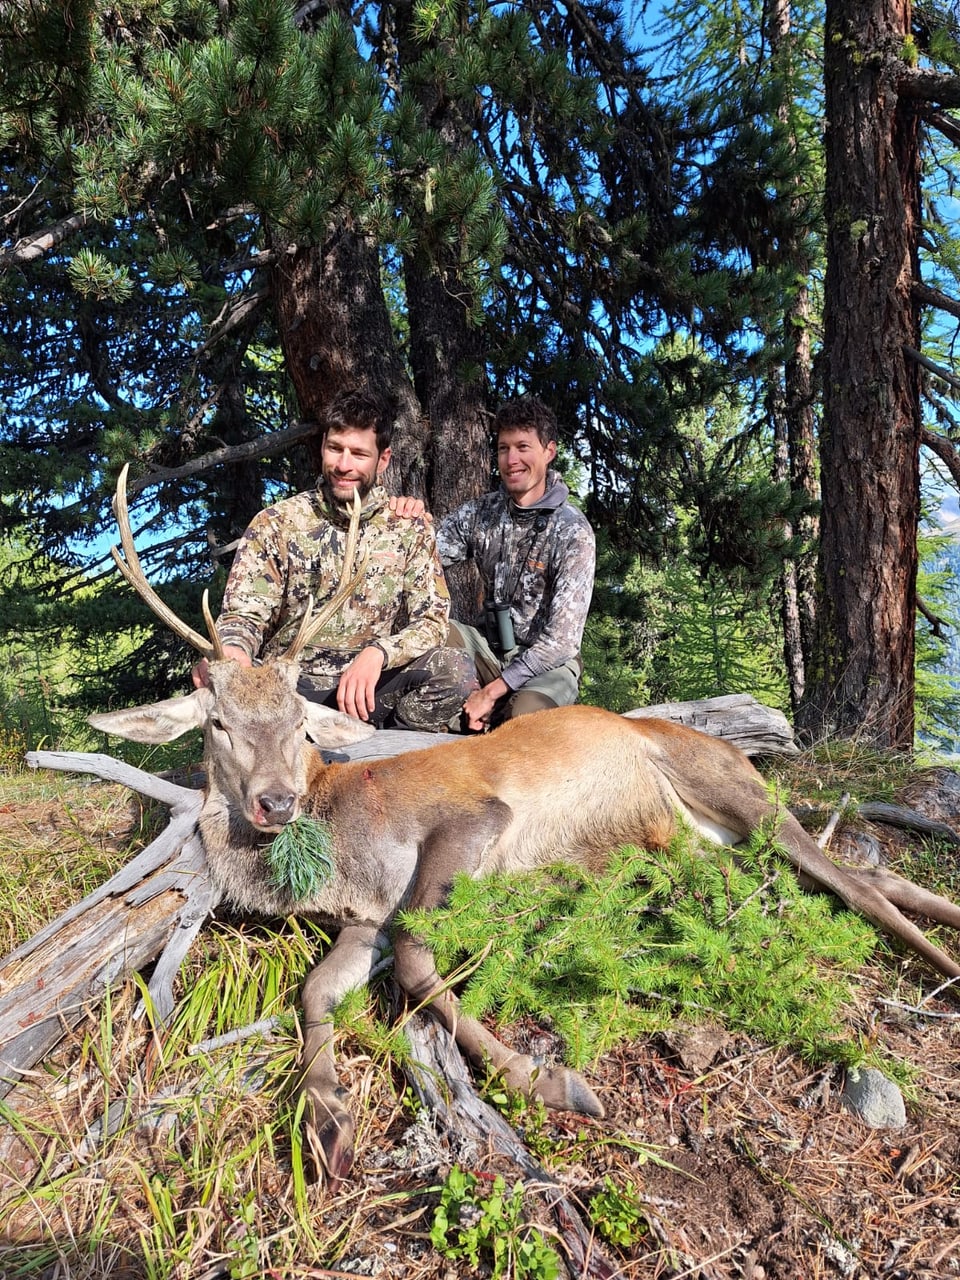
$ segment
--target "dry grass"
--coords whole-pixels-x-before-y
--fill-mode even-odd
[[[359,1123],[356,1177],[334,1188],[306,1182],[289,1086],[299,1043],[290,1012],[318,939],[315,932],[223,921],[205,928],[182,973],[177,1016],[162,1032],[131,1016],[140,989],[132,982],[89,1016],[5,1103],[7,1176],[0,1181],[0,1276],[25,1277],[209,1280],[218,1277],[380,1276],[385,1280],[448,1280],[476,1269],[442,1257],[430,1242],[430,1228],[442,1181],[457,1159],[418,1113],[384,1034],[361,1001],[340,1036],[339,1058]],[[897,1277],[914,1280],[960,1274],[960,1023],[941,998],[923,1016],[911,1011],[928,979],[912,963],[882,955],[865,970],[850,1020],[864,1038],[909,1067],[908,1127],[897,1133],[870,1131],[839,1107],[839,1072],[811,1069],[793,1055],[717,1033],[712,1059],[702,1062],[684,1037],[649,1037],[604,1056],[590,1079],[609,1110],[603,1122],[528,1110],[518,1118],[528,1144],[584,1207],[610,1182],[635,1205],[641,1226],[628,1246],[603,1245],[619,1276],[642,1280],[671,1276],[776,1278]],[[50,775],[0,776],[0,875],[9,907],[2,937],[8,950],[101,882],[143,841],[153,821],[123,789]],[[282,1019],[273,1034],[195,1057],[189,1046],[208,1035],[273,1015]],[[803,760],[793,773],[796,797],[811,800],[834,789],[824,762]],[[893,787],[856,779],[852,764],[838,789],[890,795],[908,779],[906,768]],[[942,851],[923,868],[945,883],[955,874],[955,856]],[[469,1167],[487,1174],[502,1167],[489,1153],[474,1152]],[[508,1028],[517,1041],[545,1035],[537,1027]]]

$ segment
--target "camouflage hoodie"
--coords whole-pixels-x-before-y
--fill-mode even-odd
[[[595,542],[592,527],[583,515],[568,502],[569,492],[556,470],[548,472],[545,496],[528,508],[516,505],[502,487],[458,508],[440,522],[436,537],[443,565],[475,560],[487,600],[509,601],[518,650],[504,666],[502,677],[511,689],[517,690],[530,680],[577,656],[592,595],[595,566]],[[483,616],[462,619],[483,632]]]
[[[374,641],[386,654],[386,668],[400,666],[445,642],[450,601],[431,528],[423,519],[402,519],[389,510],[386,492],[377,485],[363,502],[358,558],[366,557],[366,572],[357,589],[303,653],[302,671],[333,685],[362,647]],[[252,657],[282,655],[295,635],[310,593],[319,607],[339,585],[348,519],[346,511],[319,490],[300,493],[258,513],[243,535],[228,578],[217,630],[224,642],[244,648]]]

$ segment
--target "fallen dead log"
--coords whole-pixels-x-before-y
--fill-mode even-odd
[[[853,805],[852,813],[868,822],[877,822],[915,833],[954,846],[960,845],[960,837],[955,830],[946,824],[930,818],[911,808],[882,801],[870,801]],[[792,806],[793,813],[802,821],[814,821],[823,816],[823,806],[805,805]],[[841,800],[838,810],[840,815],[851,798],[847,796]]]
[[[794,754],[798,751],[790,724],[782,712],[761,703],[748,694],[733,694],[686,702],[671,702],[632,710],[625,713],[628,718],[660,718],[683,724],[732,743],[749,756],[776,754]]]
[[[512,1127],[499,1114],[479,1097],[458,1046],[434,1018],[416,1013],[404,1026],[412,1050],[408,1076],[418,1096],[432,1114],[435,1126],[447,1136],[455,1160],[468,1165],[494,1154],[497,1168],[509,1183],[520,1179],[525,1190],[543,1202],[554,1220],[558,1240],[562,1245],[569,1275],[586,1280],[610,1280],[616,1273],[567,1190],[533,1158]]]
[[[104,755],[40,752],[27,757],[30,765],[95,774],[107,781],[119,782],[170,807],[170,823],[154,841],[108,881],[0,961],[0,1096],[4,1096],[23,1073],[38,1063],[106,992],[168,950],[167,964],[153,975],[150,991],[160,1017],[166,1019],[173,1010],[172,979],[193,938],[218,898],[207,876],[206,863],[195,826],[202,799],[198,792],[177,786]]]
[[[763,705],[749,694],[735,694],[684,702],[672,702],[634,709],[624,713],[628,718],[659,718],[693,727],[712,736],[724,738],[749,756],[794,754],[798,751],[789,722],[780,710]],[[337,751],[323,752],[326,759],[333,760],[375,759],[408,751],[458,741],[458,735],[391,730],[382,730],[372,737]]]

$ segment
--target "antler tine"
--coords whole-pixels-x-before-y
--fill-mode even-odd
[[[201,610],[212,644],[213,653],[209,656],[216,660],[222,660],[225,656],[223,642],[217,631],[209,604],[209,590],[205,588],[202,595]]]
[[[201,636],[180,619],[160,598],[147,581],[136,550],[130,525],[126,491],[126,483],[129,464],[124,465],[118,478],[116,491],[112,505],[118,524],[124,556],[122,556],[115,545],[111,547],[111,554],[122,575],[159,619],[178,636],[207,657],[222,657],[222,645]],[[207,625],[212,628],[212,620]]]
[[[364,575],[366,564],[365,556],[353,574],[351,570],[356,556],[362,503],[358,492],[355,488],[351,508],[350,522],[346,538],[343,564],[338,588],[334,595],[328,599],[318,613],[312,617],[313,597],[308,597],[304,615],[297,633],[284,656],[288,661],[295,661],[305,647],[337,611],[351,594]]]

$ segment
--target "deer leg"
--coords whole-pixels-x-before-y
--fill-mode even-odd
[[[960,930],[960,906],[946,898],[927,890],[904,877],[886,868],[870,866],[854,866],[843,864],[842,869],[849,875],[858,880],[872,885],[890,902],[899,908]]]
[[[880,929],[899,939],[940,973],[949,978],[960,978],[960,965],[947,953],[937,946],[897,908],[902,905],[911,910],[924,910],[918,904],[925,899],[949,907],[945,899],[940,899],[892,873],[881,873],[879,878],[861,874],[860,869],[843,867],[829,859],[791,815],[785,814],[777,835],[802,887],[832,892],[851,909],[859,912]],[[951,920],[938,914],[935,918],[951,924]]]
[[[324,1170],[333,1181],[345,1177],[353,1165],[354,1120],[342,1103],[347,1093],[338,1083],[333,1050],[333,1010],[346,993],[366,983],[388,940],[375,926],[349,925],[342,928],[335,943],[320,962],[307,976],[302,993],[304,1045],[298,1087],[304,1099],[304,1120],[308,1145],[318,1171]]]
[[[601,1117],[604,1113],[603,1106],[579,1073],[564,1067],[541,1069],[532,1057],[511,1051],[477,1020],[463,1016],[457,996],[444,985],[428,947],[402,929],[395,938],[394,957],[395,975],[402,989],[413,1000],[430,1008],[476,1068],[487,1063],[502,1075],[509,1086],[527,1096],[540,1098],[546,1106]],[[422,846],[410,907],[427,909],[440,905],[448,894],[455,873],[478,875],[484,851],[494,843],[513,816],[508,806],[491,796],[477,814],[457,814],[434,828]]]

